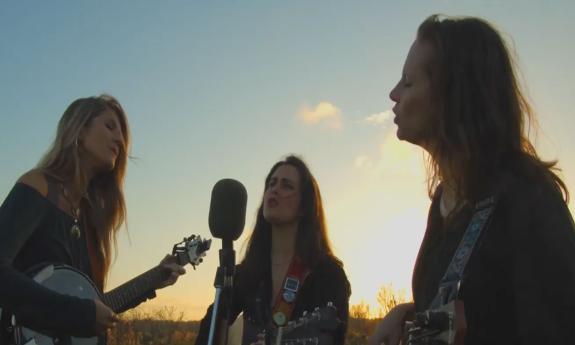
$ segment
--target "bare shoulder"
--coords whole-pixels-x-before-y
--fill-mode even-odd
[[[45,176],[42,170],[34,169],[27,172],[20,177],[17,182],[25,184],[33,188],[39,192],[42,196],[46,197],[48,192],[48,184]]]

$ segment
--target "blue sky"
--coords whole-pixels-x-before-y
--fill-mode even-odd
[[[530,96],[539,115],[541,130],[537,145],[545,159],[559,159],[568,186],[575,191],[574,81],[575,77],[572,16],[575,4],[568,1],[537,2],[509,1],[299,1],[281,2],[259,1],[200,2],[184,1],[5,1],[0,4],[0,197],[4,198],[20,174],[34,166],[53,138],[57,121],[72,100],[105,92],[117,97],[128,113],[133,137],[132,160],[129,165],[126,188],[131,242],[124,233],[119,237],[119,254],[110,279],[110,288],[155,264],[181,238],[195,232],[209,237],[207,219],[212,185],[225,176],[241,180],[248,190],[247,235],[262,193],[264,178],[272,164],[288,153],[297,153],[307,161],[318,180],[324,198],[333,246],[346,265],[353,290],[352,304],[364,300],[374,304],[376,288],[388,282],[408,290],[411,269],[421,237],[428,204],[420,149],[398,141],[388,112],[392,105],[387,95],[399,77],[403,62],[419,23],[432,13],[481,16],[491,21],[512,39]],[[175,286],[162,291],[152,305],[178,305],[196,319],[213,298],[212,285],[220,243],[216,243],[205,263]],[[380,268],[372,272],[374,259]]]

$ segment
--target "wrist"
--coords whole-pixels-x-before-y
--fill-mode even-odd
[[[415,313],[415,307],[414,303],[410,302],[411,303],[406,303],[400,304],[397,306],[399,310],[398,312],[402,315],[402,321],[405,322],[405,321],[414,319]]]

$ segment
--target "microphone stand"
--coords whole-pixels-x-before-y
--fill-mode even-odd
[[[227,345],[228,331],[231,311],[233,290],[233,278],[235,271],[235,253],[232,240],[222,238],[222,248],[219,252],[220,265],[217,269],[214,285],[216,292],[212,311],[209,335],[208,341],[208,345],[213,345],[214,338],[217,326],[216,324],[218,312],[220,307],[220,302],[222,303],[223,315],[222,323],[220,324],[223,329],[223,338],[224,342],[220,344]]]

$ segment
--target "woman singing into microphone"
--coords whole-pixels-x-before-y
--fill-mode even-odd
[[[348,302],[351,290],[341,262],[333,253],[329,243],[320,192],[316,181],[303,161],[296,156],[289,156],[273,166],[266,178],[263,198],[257,214],[256,224],[249,240],[245,257],[237,268],[234,282],[233,301],[230,323],[237,318],[238,313],[243,312],[244,324],[242,344],[263,343],[262,331],[286,325],[287,321],[299,319],[306,311],[310,312],[331,302],[337,308],[337,317],[341,322],[332,335],[334,344],[344,344],[348,317]],[[211,306],[202,321],[196,345],[207,344],[211,317]]]

